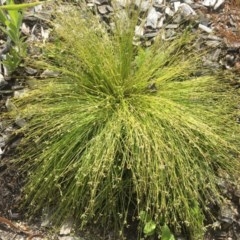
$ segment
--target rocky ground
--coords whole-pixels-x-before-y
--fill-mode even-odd
[[[140,1],[136,1],[136,7],[140,8],[142,13],[140,24],[136,26],[134,44],[143,44],[147,46],[151,45],[155,38],[160,33],[164,39],[172,39],[178,33],[191,24],[193,31],[199,32],[198,49],[209,48],[209,52],[204,58],[204,63],[213,71],[224,69],[231,72],[233,76],[229,80],[233,88],[240,88],[240,2],[236,0],[162,0]],[[21,136],[12,136],[14,129],[21,127],[24,122],[20,119],[16,120],[14,124],[10,124],[4,119],[0,118],[0,240],[46,239],[75,240],[99,239],[100,231],[96,231],[91,226],[88,233],[76,233],[70,221],[63,224],[62,228],[58,230],[56,234],[51,233],[51,225],[47,218],[40,217],[29,223],[24,222],[24,212],[19,211],[19,204],[22,198],[21,189],[24,183],[24,176],[19,175],[18,170],[11,167],[11,160],[15,153],[15,149]],[[218,183],[227,199],[224,207],[211,209],[216,218],[215,222],[206,222],[207,232],[205,240],[240,240],[240,186],[235,186],[223,179]],[[24,14],[24,21],[21,30],[27,41],[29,56],[34,57],[40,53],[39,45],[49,40],[51,29],[48,23],[50,20],[54,2],[49,5],[33,7]],[[22,64],[16,72],[10,75],[2,65],[0,71],[0,112],[11,110],[11,97],[21,95],[24,91],[27,78],[36,77],[40,78],[53,74],[47,70],[41,71]],[[114,9],[118,9],[118,14],[124,14],[124,10],[127,0],[112,1],[108,0],[86,0],[87,7],[97,12],[105,24],[111,26],[111,17],[114,13]],[[6,44],[6,37],[0,32],[0,58],[4,57]],[[187,240],[188,236],[179,236],[178,240]],[[128,240],[133,239],[135,235],[131,231]],[[106,239],[114,240],[110,232]],[[71,1],[78,5],[83,1]],[[240,116],[236,119],[240,124]],[[0,4],[6,1],[1,0]]]

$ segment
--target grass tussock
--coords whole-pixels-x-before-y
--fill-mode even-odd
[[[44,61],[47,67],[60,73],[58,77],[37,81],[35,88],[16,101],[17,111],[13,115],[19,114],[29,122],[22,130],[25,136],[21,143],[20,158],[17,162],[21,164],[21,169],[29,173],[25,191],[29,212],[34,213],[50,205],[54,210],[55,219],[59,223],[71,215],[83,226],[88,223],[94,222],[106,227],[115,227],[115,231],[122,231],[123,227],[130,224],[129,215],[137,218],[142,210],[155,222],[161,225],[167,224],[174,231],[185,227],[194,240],[202,236],[204,214],[208,209],[208,202],[221,203],[221,197],[217,184],[219,171],[233,177],[240,170],[237,158],[239,151],[239,126],[235,122],[235,112],[234,105],[238,98],[235,90],[231,89],[226,82],[218,79],[213,75],[202,74],[198,77],[194,75],[199,66],[197,57],[199,53],[190,48],[191,37],[186,33],[173,42],[164,42],[158,39],[152,47],[146,49],[132,45],[135,23],[135,19],[123,21],[116,21],[115,30],[109,34],[91,14],[81,18],[79,12],[72,10],[69,14],[57,15],[55,21],[57,41],[46,46],[47,56]]]

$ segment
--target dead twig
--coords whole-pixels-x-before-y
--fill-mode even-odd
[[[41,234],[35,234],[25,230],[14,224],[14,223],[7,219],[3,217],[0,217],[0,223],[2,223],[13,229],[18,232],[27,235],[28,239],[29,240],[30,240],[36,237],[42,238],[45,237]]]

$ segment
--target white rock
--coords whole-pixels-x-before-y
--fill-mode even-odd
[[[163,25],[164,19],[165,21],[165,17],[166,16],[162,15],[159,20],[157,26],[157,28],[161,28]]]
[[[204,0],[202,3],[202,5],[209,7],[213,7],[215,4],[217,0]]]
[[[167,26],[166,24],[166,29],[175,29],[179,27],[179,24],[168,24]]]
[[[60,233],[58,234],[63,235],[69,235],[71,233],[72,229],[73,222],[70,220],[68,221],[67,221],[61,226]]]
[[[87,3],[87,6],[90,8],[94,7],[96,5],[93,3]]]
[[[212,40],[208,40],[210,41],[206,41],[205,44],[210,47],[216,48],[217,47],[221,44],[221,42]]]
[[[218,9],[225,1],[226,0],[217,0],[216,4],[214,6],[214,10]]]
[[[54,77],[58,77],[60,73],[58,72],[47,69],[43,71],[43,73],[39,76],[43,78]]]
[[[9,98],[8,98],[5,103],[5,105],[8,111],[16,110],[16,107]]]
[[[27,89],[20,89],[22,90],[18,90],[14,91],[14,97],[17,98],[18,98],[24,95],[27,91]]]
[[[135,35],[137,36],[141,36],[139,37],[143,36],[144,32],[144,30],[142,26],[136,26],[135,29]]]
[[[196,13],[188,4],[184,3],[180,4],[179,8],[184,15],[187,16],[192,15],[196,15]]]
[[[155,29],[157,28],[158,19],[160,18],[161,14],[162,13],[157,12],[155,8],[152,7],[149,11],[146,19],[146,25],[147,27],[151,27]]]
[[[49,227],[51,224],[50,220],[46,218],[47,219],[44,219],[41,223],[41,227]]]
[[[23,118],[17,117],[15,120],[15,124],[21,128],[25,126],[27,123],[25,119]]]
[[[99,13],[103,15],[108,13],[108,10],[107,5],[102,5],[98,6],[98,9]]]
[[[174,12],[169,8],[171,7],[166,7],[165,12],[167,15],[172,16],[174,15]]]
[[[213,30],[210,28],[202,24],[201,25],[200,23],[198,27],[202,30],[208,33],[212,33]]]
[[[140,0],[136,0],[135,3],[137,7],[140,7],[141,11],[144,12],[148,10],[150,6],[151,3],[147,0],[145,1]]]
[[[145,12],[149,9],[150,5],[150,2],[149,1],[146,1],[142,2],[140,7],[141,9],[141,11]]]
[[[179,7],[181,4],[181,2],[180,1],[176,1],[175,3],[174,1],[174,8],[175,12],[177,12]]]
[[[34,8],[34,11],[37,12],[43,11],[42,10],[43,8],[41,4],[38,4],[40,5],[36,5]]]

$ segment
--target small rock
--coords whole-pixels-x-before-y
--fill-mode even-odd
[[[161,28],[163,25],[165,18],[165,17],[166,16],[162,15],[159,20],[157,26],[157,28]]]
[[[16,118],[15,123],[15,124],[21,128],[25,126],[27,122],[26,121],[24,118],[18,118],[20,117]]]
[[[136,26],[135,29],[135,35],[137,36],[141,36],[139,37],[143,36],[144,32],[144,30],[142,26]]]
[[[108,8],[109,13],[114,11],[114,9],[109,5],[107,5],[107,10]]]
[[[20,89],[22,90],[18,90],[14,91],[14,96],[15,98],[19,98],[23,96],[27,91],[27,89]]]
[[[161,16],[161,13],[157,12],[155,8],[152,7],[149,11],[149,12],[146,19],[146,27],[150,27],[154,29],[156,29],[157,28],[158,20]]]
[[[42,11],[43,7],[40,3],[39,5],[34,6],[34,10],[35,12],[39,12]]]
[[[49,219],[44,219],[41,223],[41,227],[49,227],[51,224]]]
[[[32,76],[33,75],[34,75],[38,72],[37,69],[36,69],[29,67],[25,67],[25,69],[26,73],[27,73]]]
[[[158,35],[158,32],[149,32],[151,33],[147,33],[143,36],[147,38],[152,38]]]
[[[184,3],[182,3],[182,5],[181,3],[179,7],[180,11],[184,14],[182,15],[188,16],[192,15],[196,15],[196,13],[188,4]]]
[[[218,217],[220,221],[225,223],[226,224],[231,225],[234,221],[237,214],[237,210],[232,205],[228,204],[223,204],[225,205],[222,205],[220,210],[219,217]]]
[[[210,47],[214,47],[212,48],[218,47],[221,43],[219,41],[215,41],[214,40],[210,41],[206,41],[206,45]]]
[[[5,105],[8,111],[11,111],[16,109],[16,107],[9,98],[6,100],[6,101]]]
[[[148,1],[137,0],[135,3],[135,5],[139,8],[141,8],[139,9],[143,12],[145,12],[149,9],[150,5],[150,2]]]
[[[181,4],[181,2],[180,1],[176,1],[175,3],[174,1],[174,8],[175,12],[177,12],[179,8],[179,7]]]
[[[202,30],[208,33],[212,33],[213,30],[210,28],[202,24],[199,24],[198,27]]]
[[[66,221],[61,227],[60,231],[60,235],[66,235],[70,234],[72,230],[73,222],[70,220]]]
[[[58,77],[59,76],[59,72],[54,71],[46,69],[47,70],[43,71],[43,73],[39,76],[43,78],[54,77]]]
[[[215,4],[217,0],[205,0],[201,3],[205,6],[208,7],[213,7]]]
[[[217,0],[217,1],[214,6],[214,10],[216,10],[226,1],[224,0]]]
[[[108,13],[109,11],[107,6],[109,5],[101,5],[97,7],[98,10],[100,14],[104,15]]]
[[[179,27],[179,24],[168,24],[167,26],[166,24],[166,29],[175,29]]]
[[[166,7],[165,12],[166,14],[172,17],[174,14],[174,12],[169,8],[171,7]]]

